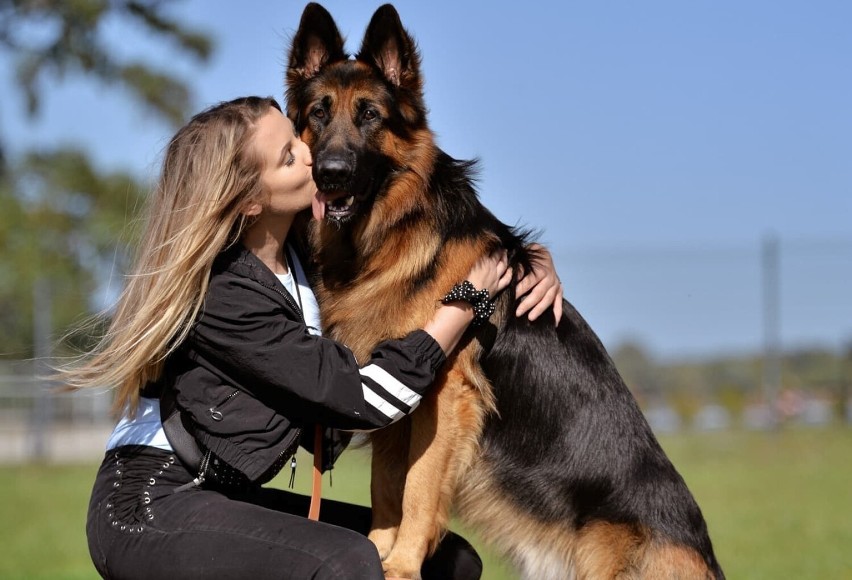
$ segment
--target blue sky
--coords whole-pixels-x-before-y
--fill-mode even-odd
[[[844,1],[704,1],[468,3],[440,1],[394,3],[421,48],[431,122],[442,148],[457,158],[480,157],[482,200],[504,221],[536,227],[556,255],[568,295],[610,346],[627,337],[640,338],[660,355],[753,350],[761,346],[760,242],[770,232],[779,238],[781,250],[781,331],[784,345],[821,344],[836,347],[852,339],[852,102],[852,4]],[[285,52],[300,16],[303,3],[262,1],[216,2],[176,1],[173,12],[216,38],[218,50],[207,67],[182,58],[131,28],[112,22],[107,31],[114,50],[129,57],[143,56],[176,69],[194,83],[198,108],[244,94],[282,95]],[[21,101],[12,91],[9,64],[0,60],[0,128],[13,146],[69,142],[84,144],[104,167],[125,167],[152,177],[171,129],[133,106],[121,92],[74,80],[43,87],[45,109],[36,122],[26,122]],[[377,2],[325,1],[354,52]]]

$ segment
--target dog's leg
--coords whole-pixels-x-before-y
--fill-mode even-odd
[[[371,530],[368,537],[376,546],[382,559],[389,555],[395,543],[402,515],[403,492],[407,468],[410,433],[410,420],[405,419],[384,429],[375,432],[371,435],[372,449],[371,474],[371,502],[373,515]]]
[[[475,404],[476,395],[472,389],[465,386],[461,373],[451,370],[442,385],[436,386],[437,393],[425,399],[412,418],[410,456],[402,507],[402,519],[393,549],[384,562],[386,576],[420,579],[422,562],[437,546],[448,525],[451,504],[460,472],[471,460],[481,424],[481,406]]]
[[[640,561],[641,570],[636,577],[642,580],[713,580],[716,576],[710,569],[699,553],[692,549],[663,541],[658,541],[649,545]]]

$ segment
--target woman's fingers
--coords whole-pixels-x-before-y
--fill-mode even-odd
[[[505,250],[498,250],[482,257],[474,264],[469,273],[467,279],[478,289],[487,289],[490,295],[494,296],[508,284],[503,284],[502,279],[508,274],[511,281],[511,272],[508,268],[508,257]]]

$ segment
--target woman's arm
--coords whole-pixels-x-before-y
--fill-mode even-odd
[[[225,382],[247,392],[293,420],[320,422],[328,426],[345,429],[376,429],[398,420],[415,409],[445,359],[445,354],[454,348],[473,316],[470,306],[457,303],[440,306],[425,329],[413,332],[403,339],[384,342],[377,347],[361,369],[351,352],[343,344],[307,333],[304,325],[287,318],[280,305],[259,289],[254,281],[236,276],[218,278],[211,282],[203,313],[193,327],[188,344],[197,363],[216,372]],[[477,288],[487,288],[492,296],[509,284],[511,278],[504,256],[481,259],[467,277]]]

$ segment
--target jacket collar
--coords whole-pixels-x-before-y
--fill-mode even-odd
[[[268,285],[281,286],[280,282],[271,270],[254,254],[238,241],[220,253],[213,266],[213,273],[227,271]]]
[[[264,286],[273,290],[282,297],[284,303],[294,310],[300,318],[304,318],[300,307],[290,295],[276,275],[253,253],[238,241],[221,252],[217,258],[212,269],[211,276],[226,272],[255,281]]]

